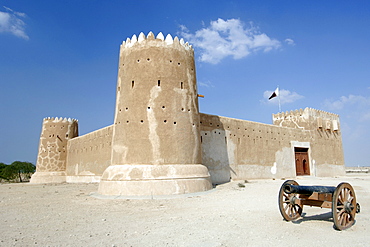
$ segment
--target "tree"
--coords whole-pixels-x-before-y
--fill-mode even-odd
[[[6,166],[2,171],[1,175],[3,179],[10,181],[10,180],[14,180],[16,178],[17,174],[15,169],[14,169],[15,167],[10,165],[6,165]]]
[[[8,166],[4,163],[1,163],[0,161],[0,181],[3,179],[5,179],[5,177],[3,177],[2,173],[5,168],[6,167]]]
[[[7,165],[2,169],[1,173],[1,177],[9,181],[19,178],[20,183],[21,181],[22,183],[25,177],[29,179],[36,169],[35,165],[29,162],[24,162],[16,161],[9,165]]]

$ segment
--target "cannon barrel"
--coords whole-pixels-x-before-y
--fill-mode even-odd
[[[329,193],[333,194],[336,189],[336,187],[326,186],[302,186],[290,184],[286,184],[283,189],[285,193],[289,194],[294,193],[307,195],[311,195],[314,192],[325,193]]]

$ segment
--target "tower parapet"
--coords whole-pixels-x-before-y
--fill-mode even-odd
[[[69,118],[48,117],[43,119],[43,123],[42,128],[39,145],[39,148],[36,166],[36,173],[32,177],[30,183],[45,183],[66,182],[66,171],[67,149],[67,141],[78,136],[78,120]]]
[[[316,130],[318,129],[330,131],[339,131],[340,128],[339,123],[339,115],[332,113],[324,111],[311,108],[305,108],[303,111],[302,109],[288,112],[283,112],[272,115],[273,120],[273,124],[282,127],[286,127],[297,128],[307,130]]]
[[[207,168],[201,164],[201,154],[198,97],[197,90],[194,57],[194,52],[191,46],[182,39],[173,38],[169,34],[165,39],[161,32],[155,37],[151,31],[146,37],[142,32],[138,37],[134,35],[121,44],[117,88],[117,95],[112,146],[112,165],[106,169],[102,176],[99,188],[99,193],[109,195],[162,195],[187,193],[211,189],[211,184]]]

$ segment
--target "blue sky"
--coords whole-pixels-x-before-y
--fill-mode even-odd
[[[279,84],[281,92],[282,111],[311,107],[339,114],[341,126],[346,166],[370,165],[370,42],[370,1],[190,1],[30,1],[26,0],[14,1],[0,0],[0,161],[8,164],[16,160],[35,162],[43,117],[69,117],[78,119],[80,135],[113,124],[119,45],[128,37],[151,31],[181,37],[193,45],[195,52],[197,69],[198,91],[206,97],[199,99],[200,112],[272,124],[271,114],[279,112],[277,100],[268,101],[267,97]]]

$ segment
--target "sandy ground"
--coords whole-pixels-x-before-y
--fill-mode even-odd
[[[303,216],[295,222],[284,222],[278,209],[277,199],[282,180],[252,180],[245,184],[245,188],[240,188],[237,181],[218,186],[210,192],[164,198],[131,199],[126,198],[106,199],[98,198],[96,194],[98,184],[61,184],[43,185],[21,184],[0,184],[0,246],[213,246],[354,246],[370,246],[370,213],[368,209],[370,204],[370,175],[352,175],[341,178],[324,178],[302,177],[295,180],[302,185],[320,185],[335,186],[345,180],[354,187],[362,212],[356,215],[356,224],[345,231],[334,231],[331,210],[305,206]]]

